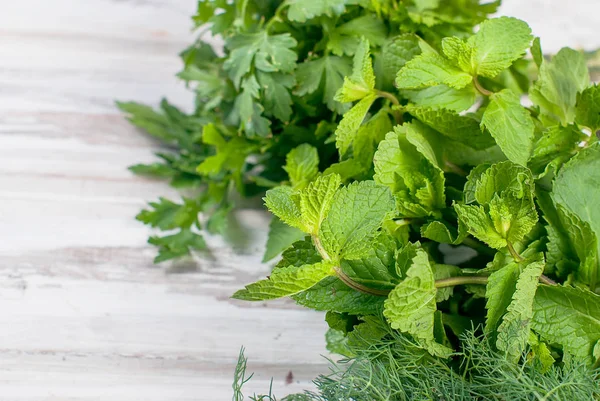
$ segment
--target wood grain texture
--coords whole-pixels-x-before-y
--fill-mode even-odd
[[[211,253],[164,269],[151,264],[156,251],[145,243],[150,230],[132,219],[147,200],[174,193],[162,182],[136,177],[126,171],[128,164],[153,160],[152,152],[158,150],[158,144],[129,126],[114,108],[114,99],[134,100],[156,105],[163,95],[184,109],[192,104],[191,94],[173,77],[180,67],[176,54],[192,40],[189,18],[195,7],[194,0],[27,0],[3,2],[0,14],[0,300],[0,401],[66,400],[157,401],[231,399],[231,376],[240,345],[246,345],[250,371],[257,372],[247,391],[266,391],[271,377],[278,396],[308,388],[314,375],[326,371],[322,315],[295,307],[291,302],[245,303],[228,299],[232,291],[268,273],[269,267],[260,263],[268,217],[255,209],[237,211],[229,241],[209,237]],[[543,36],[559,30],[550,23],[537,20],[539,8],[517,8],[521,17],[535,19],[536,33]],[[599,46],[597,35],[582,44],[579,32],[573,44],[590,48]],[[572,1],[568,10],[591,10],[586,1]],[[504,7],[512,11],[520,1],[508,0]],[[294,382],[286,386],[285,377],[292,370]]]

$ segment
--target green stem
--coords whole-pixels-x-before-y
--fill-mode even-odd
[[[522,262],[524,259],[514,248],[511,242],[507,242],[507,247],[511,255],[515,260],[517,262]]]
[[[400,106],[400,103],[397,97],[391,93],[384,91],[376,90],[375,92],[377,96],[382,97],[389,100],[394,106]],[[401,112],[398,110],[394,110],[393,113],[397,124],[401,124],[403,121]]]
[[[435,287],[438,288],[452,287],[453,286],[471,284],[482,285],[486,285],[488,281],[488,276],[455,276],[457,277],[452,277],[441,279],[435,281]]]
[[[557,285],[557,283],[553,280],[546,276],[542,274],[539,279],[540,283],[548,285]]]
[[[444,161],[444,165],[447,167],[449,171],[461,176],[465,177],[469,174],[467,172],[455,164],[449,161],[445,160]]]
[[[484,88],[480,83],[477,76],[474,76],[473,78],[473,82],[474,86],[478,92],[487,97],[488,97],[494,93]]]

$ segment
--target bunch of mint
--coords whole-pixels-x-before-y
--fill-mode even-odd
[[[264,260],[283,254],[270,276],[235,293],[234,298],[252,301],[291,297],[300,305],[327,313],[329,349],[388,373],[401,371],[407,383],[413,380],[431,393],[378,398],[340,376],[322,388],[353,389],[347,399],[445,399],[482,399],[479,392],[497,371],[507,373],[514,367],[530,373],[509,377],[560,383],[569,372],[588,372],[583,391],[598,400],[596,368],[600,366],[600,189],[600,88],[591,84],[584,54],[567,48],[546,59],[526,22],[508,17],[485,19],[498,3],[480,5],[477,1],[318,1],[246,2],[200,2],[197,23],[208,23],[225,38],[225,57],[219,57],[201,42],[182,53],[187,66],[180,76],[196,83],[197,110],[188,116],[164,102],[162,115],[140,105],[122,104],[135,123],[178,147],[178,152],[161,155],[162,163],[132,167],[135,172],[171,177],[173,185],[198,187],[199,195],[177,203],[162,199],[137,218],[164,230],[179,229],[177,234],[150,238],[160,249],[159,262],[203,247],[198,216],[202,212],[209,232],[223,229],[235,193],[250,197],[265,192],[265,205],[274,214]],[[533,393],[544,399],[571,397],[567,383],[556,388],[539,386]],[[382,376],[377,388],[385,387],[391,376]]]

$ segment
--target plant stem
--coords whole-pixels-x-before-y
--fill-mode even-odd
[[[349,287],[366,294],[378,296],[382,296],[383,297],[388,295],[392,291],[390,290],[375,289],[363,285],[355,281],[345,274],[341,269],[341,268],[336,266],[334,269],[338,278],[343,282]]]
[[[382,97],[391,101],[391,103],[395,106],[400,106],[400,103],[396,96],[395,96],[391,93],[384,91],[376,90],[376,92],[377,96]],[[401,112],[398,110],[393,110],[393,113],[397,124],[401,124],[403,121]]]
[[[512,257],[518,262],[522,262],[524,259],[514,248],[512,244],[513,243],[507,242],[507,247]]]
[[[480,83],[477,76],[474,76],[473,79],[473,83],[478,92],[487,97],[493,94],[494,93],[484,88]]]
[[[442,288],[460,285],[471,284],[482,285],[486,285],[488,281],[488,276],[458,276],[437,280],[435,282],[435,288]]]
[[[548,285],[557,285],[557,283],[553,280],[546,276],[542,274],[539,279],[540,283],[542,283]]]

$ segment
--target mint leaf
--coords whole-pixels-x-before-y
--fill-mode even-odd
[[[371,249],[363,257],[352,260],[342,260],[340,266],[343,272],[347,274],[353,280],[370,288],[383,289],[393,289],[399,280],[396,270],[396,262],[395,257],[396,245],[394,240],[389,234],[381,234],[374,239]]]
[[[432,221],[423,225],[420,230],[423,237],[427,238],[440,243],[458,245],[467,237],[467,228],[462,222],[458,224],[458,229],[455,228],[440,221]]]
[[[319,156],[316,148],[308,144],[302,144],[288,153],[286,157],[286,164],[284,168],[288,175],[293,188],[300,190],[306,187],[315,178],[318,173]]]
[[[328,277],[323,280],[309,289],[291,297],[299,304],[318,311],[332,311],[340,313],[347,313],[365,315],[371,315],[380,313],[383,308],[384,297],[366,294],[357,291],[349,287],[339,279],[335,277]]]
[[[401,93],[413,103],[418,106],[435,109],[445,109],[460,112],[468,109],[473,106],[476,98],[476,92],[473,86],[467,86],[458,90],[445,85],[439,85],[417,90],[403,90]]]
[[[547,128],[534,144],[533,151],[529,166],[534,173],[542,176],[553,170],[557,170],[567,161],[580,150],[579,144],[587,138],[576,125],[570,124],[566,126],[557,125]]]
[[[398,210],[405,217],[423,217],[438,214],[438,210],[445,207],[444,180],[443,172],[418,151],[407,139],[405,132],[407,125],[400,127],[395,127],[394,131],[387,134],[385,140],[381,142],[375,155],[375,172],[374,179],[377,183],[387,186],[392,190],[395,197]]]
[[[509,90],[505,90],[490,95],[490,102],[485,111],[482,118],[481,125],[488,129],[508,159],[523,166],[526,166],[531,154],[533,144],[534,130],[534,125],[528,112],[520,103],[519,97],[513,92]]]
[[[247,285],[245,289],[239,290],[233,294],[232,298],[250,301],[259,301],[279,298],[293,295],[310,288],[326,277],[334,274],[333,270],[333,266],[330,262],[325,261],[314,264],[307,264],[299,267],[293,266],[279,268],[273,271],[269,278]]]
[[[416,34],[407,33],[391,38],[384,44],[381,52],[382,62],[383,78],[386,85],[392,85],[397,73],[406,63],[422,52],[419,43],[420,39]]]
[[[565,351],[575,357],[589,363],[593,362],[592,357],[595,345],[600,341],[600,296],[587,290],[569,287],[540,285],[536,294],[533,307],[534,312],[531,324],[532,329],[537,332],[544,341],[562,345]]]
[[[371,247],[371,241],[384,220],[394,209],[394,200],[388,188],[375,184],[372,180],[353,183],[340,189],[335,195],[328,214],[321,226],[319,234],[324,249],[332,260],[349,259],[355,259],[364,256]]]
[[[533,304],[540,276],[544,269],[544,263],[541,261],[534,261],[523,268],[516,283],[515,289],[510,303],[507,307],[506,312],[498,329],[497,346],[500,350],[505,351],[510,360],[517,363],[526,347],[530,333],[530,321],[533,316]]]
[[[451,354],[452,350],[436,343],[434,337],[434,314],[436,310],[436,291],[434,277],[426,252],[422,250],[417,250],[417,254],[412,261],[412,265],[408,270],[405,279],[392,290],[384,304],[384,315],[393,328],[412,335],[415,339],[420,340],[425,348],[434,355],[446,357]]]
[[[298,194],[290,187],[284,186],[280,186],[267,191],[264,200],[266,206],[272,213],[288,225],[299,229],[305,232],[309,232],[301,218],[301,214]]]
[[[493,78],[508,67],[516,60],[522,57],[530,46],[532,38],[531,30],[527,24],[519,19],[508,17],[501,17],[488,20],[481,24],[479,31],[467,40],[465,48],[453,49],[451,58],[457,61],[460,67],[473,75],[480,75],[486,77]]]
[[[372,93],[375,85],[375,78],[369,50],[369,42],[363,38],[358,45],[354,57],[352,75],[344,78],[344,82],[342,86],[333,99],[342,102],[352,102],[362,99]]]
[[[579,125],[589,128],[593,136],[600,128],[600,88],[597,84],[592,86],[587,88],[582,92],[577,94],[576,109],[575,122]]]
[[[454,206],[460,220],[467,228],[468,232],[491,247],[496,249],[500,249],[507,246],[507,241],[503,233],[498,232],[492,219],[488,214],[483,206],[457,205]]]
[[[268,238],[262,262],[266,262],[274,258],[293,244],[303,238],[305,234],[300,230],[294,227],[289,226],[276,217],[273,217],[270,224]]]
[[[468,85],[472,80],[472,76],[460,70],[443,57],[434,53],[423,53],[405,64],[403,68],[398,73],[396,77],[396,84],[399,89],[419,89],[443,84],[455,89],[461,89]]]
[[[300,207],[303,224],[309,233],[316,235],[319,231],[322,222],[328,214],[337,191],[341,183],[340,175],[335,174],[323,176],[318,178],[313,182],[309,184],[307,188],[302,191],[300,195]]]
[[[590,80],[584,56],[580,52],[567,48],[562,48],[550,61],[544,60],[540,68],[537,81],[530,87],[529,95],[534,104],[540,106],[542,114],[551,120],[555,120],[564,125],[573,122],[576,112],[575,108],[577,97],[577,93],[583,91],[589,84]]]
[[[345,113],[335,132],[336,142],[336,147],[339,149],[340,155],[344,155],[355,139],[358,130],[371,106],[377,97],[375,94],[369,94],[361,99],[355,106]]]

